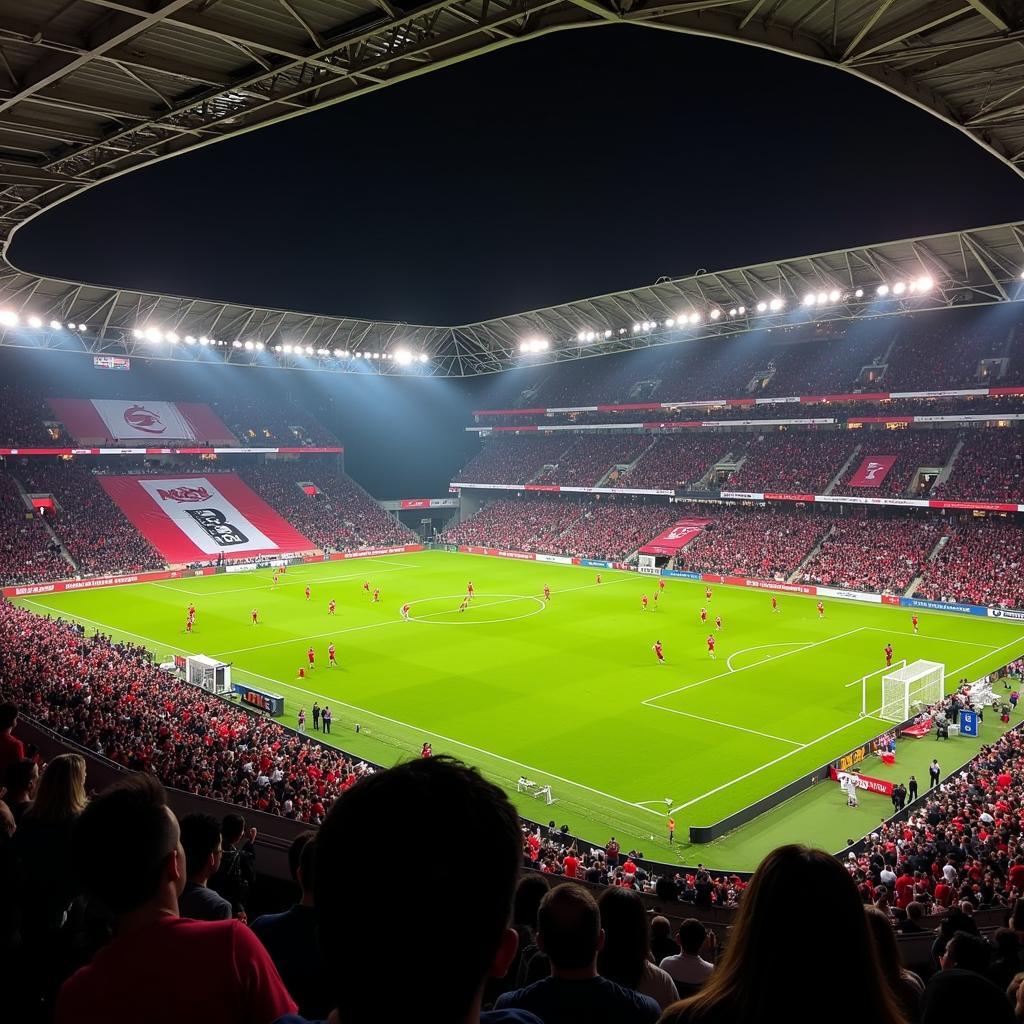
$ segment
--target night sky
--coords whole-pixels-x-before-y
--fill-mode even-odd
[[[40,218],[19,232],[9,254],[16,265],[29,271],[122,286],[322,312],[431,323],[461,323],[634,286],[688,273],[1024,217],[1024,183],[966,137],[901,100],[842,73],[757,49],[640,28],[617,27],[554,34],[143,170],[98,188]]]

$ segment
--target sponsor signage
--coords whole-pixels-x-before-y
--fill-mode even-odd
[[[416,544],[361,549],[356,551],[336,552],[330,555],[330,560],[345,560],[411,552],[424,550],[423,545]]]
[[[830,777],[833,781],[837,781],[841,786],[846,786],[851,779],[855,786],[860,789],[892,798],[893,785],[891,781],[879,779],[857,773],[838,771],[833,765],[830,769]]]
[[[868,603],[882,603],[882,595],[851,590],[817,586],[816,591],[818,596],[833,598],[852,600]]]
[[[572,560],[578,565],[596,568],[612,569],[612,563],[607,561],[602,560],[586,559],[581,558]]]
[[[536,561],[541,562],[560,564],[571,565],[573,561],[571,557],[542,554],[538,554],[534,556]]]
[[[233,683],[233,690],[239,697],[240,703],[248,707],[261,711],[270,715],[278,717],[284,715],[284,697],[241,683]]]
[[[95,577],[77,580],[65,580],[46,583],[11,586],[3,588],[3,597],[25,597],[39,594],[67,592],[158,581],[181,578],[184,574],[180,569],[145,573]]]
[[[1012,621],[1024,621],[1024,610],[997,608],[989,608],[987,611],[988,616],[994,618]]]
[[[120,371],[126,371],[130,370],[131,363],[130,358],[105,355],[93,355],[93,367],[100,369]]]
[[[910,597],[900,597],[899,604],[903,607],[920,608],[935,611],[949,612],[987,616],[991,611],[987,608],[969,604],[947,603],[933,600],[921,599]]]

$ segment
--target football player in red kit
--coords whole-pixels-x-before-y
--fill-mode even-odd
[[[315,666],[315,653],[314,649],[311,645],[307,651],[308,666],[312,670]]]
[[[193,618],[190,616],[188,616],[186,621],[185,632],[188,633],[192,633],[193,629]]]
[[[273,577],[272,589],[276,589],[279,584],[279,573],[275,570]]]
[[[720,615],[716,615],[715,622],[716,631],[721,631],[722,627],[722,620]]]
[[[332,598],[329,603],[328,615],[334,616],[336,612],[336,601]]]
[[[817,610],[819,619],[823,619],[825,615],[825,611],[824,607],[823,602],[819,600],[817,604]]]
[[[258,623],[258,611],[255,607],[251,612],[251,620],[254,625]]]
[[[663,578],[661,578],[658,583],[658,587],[659,591],[663,591],[665,588],[665,582]]]
[[[772,596],[771,601],[772,611],[775,613],[779,612],[778,603],[776,596]]]
[[[465,612],[469,605],[469,599],[468,595],[463,598],[458,609],[460,613]]]
[[[336,651],[335,646],[333,643],[329,646],[328,651],[329,667],[336,667]]]
[[[649,602],[648,597],[645,593],[641,598],[642,611],[646,611],[648,608],[648,604]]]
[[[380,603],[380,591],[378,587],[373,590],[372,603]]]
[[[305,588],[305,597],[308,602],[311,597],[311,588],[308,584]]]
[[[655,642],[652,648],[655,654],[659,664],[665,664],[665,660],[662,645],[660,640]]]
[[[546,602],[550,601],[551,592],[549,586],[545,585],[543,589],[544,601]]]
[[[471,580],[467,584],[467,597],[471,600],[474,596],[474,586]]]
[[[713,634],[709,634],[706,641],[710,658],[715,659],[716,658],[715,649],[716,640]]]
[[[706,601],[710,602],[712,599],[712,590],[710,587],[706,587],[705,593]]]
[[[891,666],[892,662],[893,653],[893,649],[891,643],[888,643],[884,649],[885,658],[887,667]]]
[[[708,614],[706,608],[702,606],[700,613],[700,619],[702,623],[706,623]]]
[[[599,574],[596,574],[596,584],[600,585],[602,581],[601,573],[597,573]]]
[[[402,605],[401,610],[401,614],[404,620],[409,620],[410,616],[411,605],[407,602]]]
[[[368,580],[364,581],[363,588],[362,586],[363,591],[369,593],[371,589],[370,583]]]
[[[912,615],[912,625],[914,634],[918,634],[918,622],[919,622],[917,614]]]
[[[655,591],[653,598],[655,607],[657,611],[658,603],[661,593],[661,589]]]

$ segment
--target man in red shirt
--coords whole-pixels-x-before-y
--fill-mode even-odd
[[[13,729],[17,723],[18,707],[14,703],[4,702],[0,707],[0,780],[6,779],[8,767],[25,757],[24,746],[21,740],[13,735]]]
[[[307,651],[307,657],[310,670],[315,667],[315,650],[311,645]]]
[[[166,794],[156,778],[142,772],[116,783],[89,804],[76,825],[73,838],[74,859],[88,896],[102,904],[118,918],[114,939],[60,988],[55,1015],[56,1024],[127,1024],[144,1018],[148,1024],[176,1024],[196,1018],[198,1006],[204,1019],[243,1024],[267,1024],[297,1009],[265,949],[245,925],[236,920],[205,922],[180,918],[177,901],[185,885],[185,862],[177,820],[166,804]]]
[[[716,659],[715,650],[715,639],[714,635],[709,635],[707,638],[707,644],[709,655],[711,659]]]
[[[333,616],[336,612],[336,601],[332,598],[329,602],[329,609],[328,614]]]
[[[567,853],[562,862],[564,876],[568,878],[577,878],[579,863],[576,853],[576,849],[573,845]]]

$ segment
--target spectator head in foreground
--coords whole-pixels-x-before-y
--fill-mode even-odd
[[[539,946],[550,958],[553,976],[592,975],[596,973],[597,958],[605,942],[598,905],[588,891],[577,885],[566,884],[553,888],[541,903],[538,916]]]
[[[701,992],[666,1009],[661,1024],[726,1024],[756,1024],[776,1018],[781,1011],[789,1020],[870,1020],[875,1024],[901,1024],[903,1020],[882,974],[857,887],[841,863],[828,853],[798,845],[783,845],[763,859],[744,894],[724,955]],[[786,984],[798,972],[799,984]]]
[[[508,926],[521,857],[522,842],[519,817],[504,793],[474,770],[449,757],[437,756],[408,762],[361,780],[335,801],[316,840],[314,895],[321,947],[338,1018],[348,1024],[378,1021],[403,1003],[419,1024],[476,1022],[486,978],[503,976],[517,949],[517,933]],[[362,837],[392,834],[397,825],[412,845],[419,883],[407,885],[410,847],[400,841],[381,843],[375,854],[378,876],[394,883],[376,887],[353,880],[349,854]],[[394,944],[394,920],[416,922],[424,930],[414,956],[403,958],[400,973],[382,951]],[[467,880],[464,859],[454,853],[449,839],[470,830],[482,869]]]
[[[39,781],[33,803],[25,813],[26,817],[39,822],[56,823],[76,818],[86,807],[88,800],[85,788],[86,763],[83,757],[77,754],[61,754],[47,764]]]

